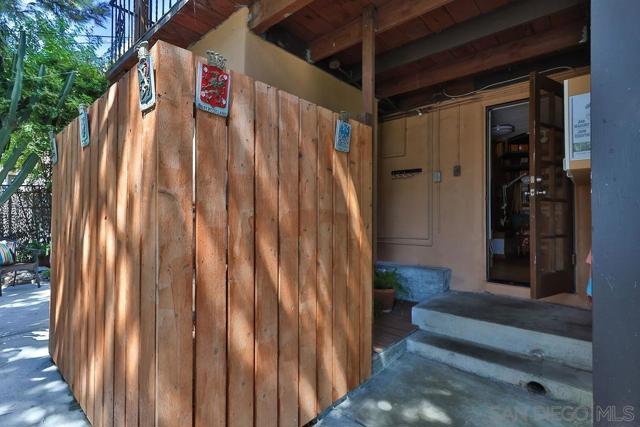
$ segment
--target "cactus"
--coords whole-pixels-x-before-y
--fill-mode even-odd
[[[4,181],[9,172],[15,169],[16,165],[22,158],[26,147],[25,144],[11,144],[11,134],[24,122],[28,120],[33,109],[39,100],[45,74],[45,67],[41,65],[38,72],[36,89],[26,103],[20,104],[24,77],[26,42],[26,34],[22,31],[20,35],[18,49],[14,58],[12,70],[12,87],[8,112],[1,117],[0,140],[0,158],[5,159],[0,166],[0,183]],[[33,170],[39,159],[36,154],[30,152],[22,162],[19,172],[7,188],[0,193],[0,205],[4,204],[19,187]],[[65,100],[71,89],[76,74],[72,72],[68,75],[55,107],[52,112],[49,122],[53,125]]]

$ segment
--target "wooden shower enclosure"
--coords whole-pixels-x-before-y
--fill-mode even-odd
[[[195,63],[204,60],[187,51],[159,41],[152,49],[158,97],[155,109],[143,115],[139,110],[136,70],[128,72],[89,108],[91,145],[83,149],[79,143],[77,118],[56,137],[60,161],[53,167],[52,267],[50,353],[91,423],[96,426],[302,426],[369,376],[371,365],[372,281],[372,129],[354,120],[350,153],[335,152],[333,145],[337,114],[238,73],[232,73],[230,116],[226,119],[194,109]]]

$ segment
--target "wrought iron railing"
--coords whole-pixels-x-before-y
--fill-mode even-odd
[[[181,0],[110,0],[111,12],[111,40],[110,59],[112,64],[116,62],[136,44],[145,34],[150,29],[175,7]]]

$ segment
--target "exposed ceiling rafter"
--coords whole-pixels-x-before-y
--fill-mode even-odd
[[[452,80],[548,54],[565,49],[577,46],[582,39],[582,23],[575,23],[564,27],[541,34],[530,36],[508,43],[491,48],[446,64],[430,68],[379,84],[379,89],[376,93],[380,96],[387,97],[410,92]]]
[[[376,73],[381,73],[460,46],[491,35],[562,11],[581,4],[585,4],[585,0],[519,0],[498,9],[456,25],[437,34],[432,34],[389,51],[378,56],[376,62]],[[360,77],[360,69],[354,67],[352,75],[357,81]]]
[[[285,19],[289,16],[313,2],[315,0],[255,0],[250,7],[250,14],[249,25],[250,29],[259,34],[263,32]]]
[[[376,29],[376,33],[381,33],[448,4],[454,0],[391,0],[378,8],[377,12]],[[309,46],[311,60],[315,62],[328,57],[334,54],[362,42],[362,20],[358,17],[347,24],[311,42]]]

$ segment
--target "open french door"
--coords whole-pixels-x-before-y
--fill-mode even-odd
[[[564,146],[563,85],[537,73],[531,73],[530,78],[530,102],[529,125],[530,129],[529,156],[530,175],[529,184],[530,210],[530,254],[531,276],[531,298],[540,298],[564,292],[574,292],[573,227],[573,197],[572,186],[563,169]]]

